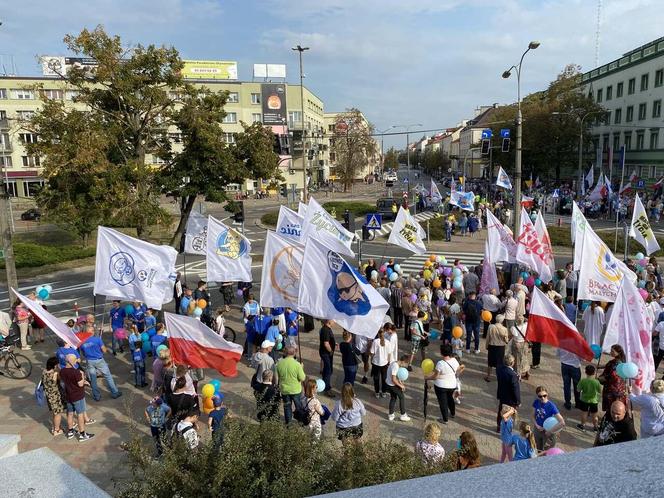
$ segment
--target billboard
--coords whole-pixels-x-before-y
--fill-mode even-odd
[[[284,125],[287,119],[286,100],[286,85],[283,83],[265,83],[261,85],[263,122],[266,125]]]
[[[254,64],[253,67],[253,77],[256,78],[266,78],[267,76],[267,65],[265,64]]]
[[[286,78],[286,64],[267,64],[267,78]]]
[[[96,60],[92,58],[71,57],[51,56],[41,56],[40,61],[42,68],[42,72],[44,76],[66,76],[67,73],[72,67],[93,69],[97,67],[98,64]]]
[[[186,79],[226,80],[238,80],[237,65],[237,61],[211,61],[189,60],[183,60],[184,66],[181,72],[182,76]]]

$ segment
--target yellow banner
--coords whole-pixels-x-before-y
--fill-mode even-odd
[[[226,80],[238,80],[237,61],[216,61],[194,60],[183,60],[184,66],[181,72],[182,76],[187,79],[203,79]]]

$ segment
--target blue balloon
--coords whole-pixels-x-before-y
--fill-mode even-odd
[[[143,352],[147,353],[152,351],[152,346],[149,335],[147,332],[145,332],[141,333],[142,348]]]
[[[527,279],[529,276],[528,272],[525,272],[525,271],[521,273],[521,277],[524,279]]]
[[[134,310],[134,306],[130,304],[127,304],[124,309],[126,315],[130,315],[132,314]]]
[[[45,288],[41,288],[37,294],[39,298],[43,300],[47,300],[48,299],[50,295],[48,290]]]
[[[435,329],[431,329],[430,334],[430,339],[435,340],[439,338],[440,334],[440,332],[439,331]]]
[[[546,431],[551,432],[551,430],[558,424],[558,420],[555,417],[551,416],[553,417],[548,417],[543,423],[543,427]]]
[[[626,379],[633,379],[637,377],[639,372],[639,368],[635,363],[631,362],[627,362],[622,364],[622,377]]]
[[[600,358],[602,353],[602,349],[600,345],[596,344],[592,344],[590,347],[596,360]]]
[[[535,285],[539,287],[541,285],[542,281],[538,278],[536,278],[535,281]]]
[[[317,379],[316,381],[317,391],[319,392],[323,392],[325,389],[325,382],[321,379]]]
[[[407,369],[403,367],[400,367],[397,371],[397,378],[402,381],[406,381],[408,379],[409,373]]]
[[[221,388],[221,383],[218,379],[214,379],[210,381],[209,384],[213,385],[215,389],[215,393],[219,392]]]
[[[392,275],[391,274],[395,271],[392,268],[388,267],[386,271],[386,273],[388,277]]]
[[[394,267],[394,271],[399,273],[400,271],[401,273],[401,268],[400,264],[395,264]]]
[[[460,281],[454,280],[453,284],[453,288],[456,289],[460,289],[462,286],[462,282]]]
[[[623,379],[626,378],[623,373],[623,371],[624,363],[619,363],[616,367],[616,374]]]
[[[397,272],[393,272],[390,276],[389,274],[389,279],[391,282],[395,282],[399,279],[399,275]]]
[[[197,307],[199,306],[195,307],[193,311],[193,315],[196,317],[200,317],[202,314],[203,310],[199,307]]]
[[[51,285],[47,284],[48,285],[44,285],[43,288],[47,290],[50,293],[52,293],[53,289]]]
[[[461,270],[459,268],[455,267],[452,271],[452,274],[456,277],[461,276]]]

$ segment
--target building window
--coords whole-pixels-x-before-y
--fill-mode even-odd
[[[19,136],[20,141],[24,144],[29,143],[37,143],[38,139],[36,134],[30,133],[20,133]]]
[[[631,150],[631,144],[632,132],[630,131],[628,132],[624,132],[624,144],[625,150]]]
[[[79,96],[79,92],[75,90],[68,90],[65,92],[65,96],[66,100],[70,100],[71,101],[75,99]]]
[[[619,133],[615,133],[613,137],[613,150],[615,151],[619,150],[620,146],[620,138]]]
[[[288,116],[289,126],[293,127],[293,123],[301,123],[302,119],[302,115],[301,111],[289,111]]]
[[[636,147],[637,150],[643,150],[644,148],[644,132],[637,132]]]
[[[608,112],[607,110],[604,116],[604,120],[603,120],[605,125],[610,125],[611,123],[611,117],[612,111],[609,110]]]
[[[17,117],[20,120],[28,121],[34,117],[35,113],[34,111],[22,111],[18,110],[20,111],[16,111]]]
[[[602,102],[603,98],[603,89],[598,89],[597,92],[597,97],[596,102]]]
[[[631,95],[635,93],[635,78],[632,78],[628,80],[628,95]]]
[[[653,102],[653,106],[652,115],[653,118],[657,118],[661,117],[661,109],[662,101],[663,100],[659,99]]]
[[[640,90],[641,91],[645,91],[648,89],[649,75],[648,73],[641,75]]]
[[[660,69],[655,72],[655,79],[654,86],[657,87],[661,87],[664,83],[664,69]]]
[[[626,117],[625,122],[632,122],[633,120],[633,113],[634,109],[633,106],[627,106],[626,111]]]
[[[606,91],[606,99],[607,101],[612,100],[612,93],[613,87],[611,86],[607,86]]]
[[[262,121],[262,117],[261,113],[252,113],[252,123],[261,123]]]
[[[656,178],[657,172],[657,166],[654,166],[654,165],[650,167],[650,178]]]
[[[623,96],[623,90],[624,86],[623,82],[618,82],[616,88],[616,97],[619,98]]]
[[[237,113],[233,112],[230,112],[226,114],[226,115],[223,119],[223,123],[237,123]]]
[[[62,90],[52,89],[46,89],[48,90],[43,90],[42,94],[44,98],[52,100],[62,100],[63,98],[63,92]]]
[[[151,158],[151,164],[156,165],[162,165],[166,164],[166,161],[162,158],[158,156],[153,154]]]
[[[24,167],[36,167],[40,166],[40,161],[39,157],[35,156],[22,156],[22,163]]]
[[[650,134],[650,149],[654,149],[653,150],[658,148],[658,139],[659,131],[651,131]]]
[[[235,135],[234,133],[230,133],[226,132],[228,133],[224,133],[224,142],[228,144],[236,143],[235,142]]]
[[[183,139],[182,138],[182,133],[169,133],[168,136],[169,140],[173,142],[174,143],[182,143]]]
[[[646,119],[647,106],[646,103],[641,103],[640,105],[639,103],[638,114],[638,120],[642,120]]]
[[[261,103],[260,94],[258,93],[251,93],[251,104],[259,104]]]
[[[0,110],[0,120],[4,120],[7,119],[7,115],[5,110]]]
[[[7,99],[7,90],[3,88],[0,88],[0,99]]]
[[[228,94],[227,103],[238,103],[239,101],[239,96],[238,92],[231,92]]]
[[[16,182],[14,181],[7,181],[9,182],[5,182],[5,185],[7,193],[10,197],[17,197],[17,193]]]
[[[32,90],[22,89],[13,89],[12,92],[12,98],[19,100],[30,100],[34,99],[34,93]]]
[[[43,185],[43,181],[24,181],[23,185],[24,197],[32,197],[36,195],[38,191]]]
[[[0,151],[11,151],[11,143],[10,138],[8,133],[0,133]]]
[[[620,108],[616,109],[615,108],[614,119],[614,124],[620,124],[622,119],[622,109]]]
[[[4,167],[9,168],[13,167],[12,159],[11,156],[0,156],[0,167]]]

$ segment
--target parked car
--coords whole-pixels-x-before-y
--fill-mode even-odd
[[[34,208],[31,208],[21,214],[21,220],[28,221],[40,221],[41,217],[41,213],[38,209]]]
[[[378,198],[376,205],[376,212],[382,215],[382,220],[390,220],[395,218],[395,215],[392,210],[392,206],[396,200],[390,197],[384,198]]]

